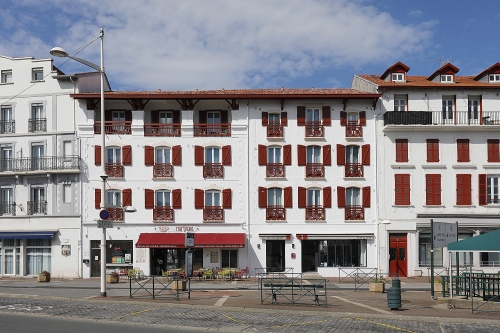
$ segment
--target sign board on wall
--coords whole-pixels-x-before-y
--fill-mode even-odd
[[[458,232],[456,223],[433,222],[433,247],[437,248],[449,246],[447,245],[457,241]]]
[[[146,249],[142,248],[136,248],[136,253],[135,257],[136,259],[136,263],[145,263],[146,261]]]
[[[219,251],[215,250],[216,251],[210,251],[210,263],[219,263]]]

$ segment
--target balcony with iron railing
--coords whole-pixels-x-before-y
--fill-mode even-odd
[[[267,127],[267,137],[272,138],[282,138],[284,135],[284,129],[280,122],[279,121],[277,122],[269,122],[268,126]]]
[[[194,137],[231,137],[231,124],[194,124]]]
[[[324,208],[320,205],[307,205],[306,208],[306,220],[325,220],[325,208]]]
[[[153,210],[153,220],[156,221],[174,221],[174,210],[169,206],[155,206]]]
[[[109,214],[108,220],[115,221],[124,221],[124,208],[118,207],[106,207],[105,209]]]
[[[21,172],[23,173],[28,172],[32,173],[41,172],[53,172],[57,171],[66,172],[80,172],[82,168],[82,161],[80,157],[74,156],[59,157],[57,156],[46,156],[48,157],[29,158],[31,157],[24,158],[4,159],[0,159],[0,174],[6,172],[14,172],[12,173]]]
[[[360,163],[346,163],[345,166],[345,177],[363,177],[364,175],[364,168],[362,164]]]
[[[364,214],[364,208],[360,206],[356,205],[351,205],[349,206],[345,206],[344,210],[345,212],[345,220],[363,220],[365,219]]]
[[[105,121],[104,124],[105,130],[105,134],[131,134],[131,127],[132,121]],[[94,134],[101,134],[101,121],[94,121]]]
[[[357,122],[348,122],[346,126],[345,132],[345,136],[348,138],[361,138],[363,135],[362,128],[361,124],[360,126]]]
[[[1,202],[0,205],[0,216],[15,216],[16,214],[16,203],[6,202]]]
[[[47,130],[47,119],[45,118],[34,118],[32,119],[28,119],[28,132],[32,133],[35,132],[46,132]]]
[[[47,215],[47,201],[41,200],[39,201],[28,201],[27,204],[27,215]]]
[[[273,220],[286,220],[286,210],[283,206],[279,205],[275,205],[277,206],[267,206],[266,209],[266,220],[272,221]]]
[[[10,121],[5,120],[1,120],[0,123],[0,134],[16,133],[15,132],[15,120],[8,120]]]
[[[144,124],[144,136],[148,136],[169,137],[181,137],[181,124],[164,124],[154,123]]]
[[[172,164],[168,163],[155,163],[153,167],[153,178],[173,178],[173,168]]]
[[[477,126],[484,125],[500,125],[500,111],[418,111],[392,111],[384,113],[384,125],[439,125],[443,126],[466,125],[473,125]]]
[[[206,206],[203,210],[203,220],[206,221],[224,221],[224,209],[219,206]]]
[[[306,122],[305,127],[305,137],[324,137],[324,127],[321,122]]]
[[[324,169],[324,165],[321,163],[307,163],[306,166],[306,178],[324,178],[325,174]]]
[[[222,164],[220,163],[205,163],[203,166],[203,177],[206,178],[223,178],[224,176],[224,168]]]
[[[114,163],[109,162],[105,163],[105,171],[108,176],[112,178],[123,178],[124,176],[124,166],[120,163]]]
[[[271,178],[281,178],[285,177],[285,169],[284,164],[280,163],[267,163],[266,168],[266,177]]]

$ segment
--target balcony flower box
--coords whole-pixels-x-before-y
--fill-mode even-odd
[[[39,283],[42,282],[50,282],[50,272],[46,271],[43,271],[37,275],[37,280]]]

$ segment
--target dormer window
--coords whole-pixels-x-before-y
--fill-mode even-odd
[[[500,81],[500,74],[491,74],[493,75],[489,75],[489,82],[499,83]]]
[[[403,82],[404,80],[404,73],[392,73],[392,81],[395,82]]]
[[[441,82],[453,82],[453,75],[448,75],[449,74],[445,75],[441,75]]]

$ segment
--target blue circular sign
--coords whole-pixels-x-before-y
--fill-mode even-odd
[[[106,210],[101,210],[99,214],[100,218],[103,220],[105,220],[109,218],[109,212]]]

